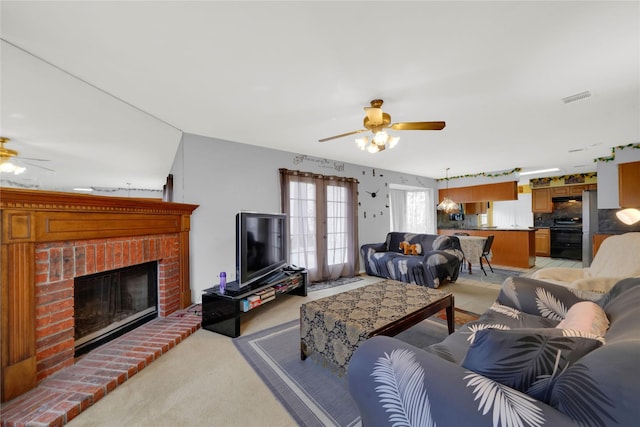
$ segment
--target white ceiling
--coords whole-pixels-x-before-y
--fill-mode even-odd
[[[183,132],[190,133],[435,178],[468,174],[560,166],[559,174],[595,171],[594,158],[610,155],[611,147],[640,142],[640,1],[500,2],[398,2],[185,2],[152,1],[134,2],[40,2],[1,1],[2,73],[0,135],[13,138],[9,145],[23,156],[50,160],[36,163],[56,172],[30,166],[24,175],[1,177],[19,185],[36,185],[41,188],[71,188],[76,186],[162,188]],[[383,109],[396,121],[447,121],[443,131],[402,131],[399,147],[373,155],[358,150],[350,136],[321,144],[318,139],[362,128],[363,109],[374,97],[386,100]],[[560,99],[588,90],[592,97],[565,105]]]

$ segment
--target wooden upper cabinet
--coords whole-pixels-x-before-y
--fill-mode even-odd
[[[550,191],[551,197],[561,197],[568,196],[569,194],[569,190],[568,186],[560,186],[558,187],[550,187]]]
[[[444,189],[439,189],[439,201],[443,200],[446,195],[454,201],[460,203],[493,201],[510,200],[517,200],[518,196],[517,187],[517,181],[511,181],[499,183],[472,186]]]
[[[464,208],[465,215],[466,214],[483,214],[487,212],[487,202],[477,202],[473,203],[465,203]]]
[[[571,185],[573,186],[568,186],[569,190],[569,195],[574,196],[582,196],[582,192],[586,190],[588,186],[584,185]]]
[[[532,189],[532,212],[537,213],[551,213],[553,209],[552,199],[551,192],[550,188],[543,188],[539,189]]]
[[[589,189],[589,185],[564,185],[566,186],[550,187],[550,193],[552,198],[555,197],[580,196],[582,196],[582,192]]]
[[[623,208],[640,208],[640,161],[636,162],[624,163],[618,165],[619,195],[619,205]]]

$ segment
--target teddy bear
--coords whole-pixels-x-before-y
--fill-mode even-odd
[[[404,241],[399,244],[399,249],[402,250],[405,255],[420,255],[422,251],[422,247],[419,243],[413,244],[408,243],[410,242]]]

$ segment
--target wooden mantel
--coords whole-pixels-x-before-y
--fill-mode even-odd
[[[199,205],[174,203],[151,199],[96,196],[92,195],[6,188],[0,188],[1,238],[0,266],[1,362],[1,401],[7,401],[36,386],[36,315],[35,310],[36,244],[83,240],[157,235],[174,233],[179,236],[180,280],[180,307],[184,308],[191,304],[191,296],[189,278],[189,245],[190,215]]]

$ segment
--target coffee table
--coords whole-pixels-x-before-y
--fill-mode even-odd
[[[454,297],[452,293],[440,291],[426,287],[390,280],[386,280],[306,303],[300,308],[301,360],[315,353],[319,354],[326,361],[341,369],[346,369],[351,356],[362,342],[376,335],[394,336],[446,308],[448,330],[450,334],[454,332]]]

